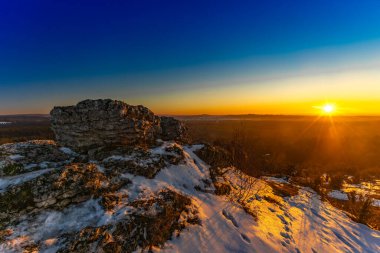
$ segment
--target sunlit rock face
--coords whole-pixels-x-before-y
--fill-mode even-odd
[[[97,147],[117,145],[125,145],[152,144],[161,133],[160,122],[160,118],[156,116],[147,108],[143,106],[132,106],[120,101],[106,99],[104,100],[86,100],[79,102],[76,106],[56,107],[51,111],[51,118],[52,128],[56,136],[57,141],[60,145],[69,147],[79,151]]]

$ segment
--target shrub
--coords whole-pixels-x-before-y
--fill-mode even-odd
[[[350,213],[354,215],[356,220],[361,223],[366,224],[368,224],[369,217],[370,219],[372,215],[373,204],[373,200],[371,197],[364,195],[359,195],[354,191],[347,193],[348,197],[348,201]]]
[[[331,176],[330,179],[329,184],[329,188],[336,190],[340,190],[341,189],[345,178],[344,175],[339,174],[337,175]]]

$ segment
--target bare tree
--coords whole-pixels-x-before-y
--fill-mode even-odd
[[[250,152],[249,148],[247,147],[249,146],[247,140],[246,132],[243,123],[241,126],[235,129],[234,128],[233,137],[231,143],[231,150],[232,162],[233,166],[243,171],[248,171],[250,167],[249,164],[249,159],[248,152]]]

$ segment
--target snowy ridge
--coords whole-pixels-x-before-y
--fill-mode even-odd
[[[283,198],[274,194],[264,179],[256,179],[257,194],[249,199],[250,207],[257,215],[257,219],[248,213],[238,204],[232,201],[226,196],[218,196],[213,194],[214,188],[212,184],[207,184],[210,180],[210,166],[200,159],[194,152],[203,145],[181,146],[184,156],[183,161],[176,165],[169,165],[160,171],[151,179],[126,173],[121,176],[131,180],[130,184],[120,189],[119,192],[128,195],[128,199],[120,203],[110,211],[104,210],[99,203],[99,199],[91,199],[77,205],[72,205],[62,210],[46,210],[33,217],[24,217],[20,223],[12,227],[12,234],[4,240],[0,240],[0,252],[21,252],[21,246],[28,241],[41,244],[40,252],[55,252],[62,247],[60,236],[64,233],[79,231],[84,228],[90,226],[96,227],[113,223],[128,216],[133,208],[126,203],[136,200],[147,199],[164,189],[169,189],[190,198],[199,215],[201,225],[188,225],[178,236],[174,236],[161,248],[153,248],[154,252],[296,252],[320,252],[380,252],[380,232],[371,229],[364,225],[353,222],[341,211],[322,201],[318,195],[310,189],[300,187],[298,195]],[[0,179],[0,190],[12,184],[21,184],[36,177],[40,176],[50,170],[40,170],[8,178]],[[166,142],[161,146],[152,150],[153,154],[166,154],[166,148],[172,146],[173,142]],[[227,175],[232,186],[237,188],[234,169],[229,169]],[[265,196],[277,200],[272,202],[265,200]]]
[[[262,200],[258,206],[258,222],[240,207],[224,197],[201,193],[194,193],[200,201],[199,211],[202,215],[202,226],[192,227],[178,238],[168,242],[166,248],[160,250],[166,252],[298,252],[380,252],[380,232],[371,229],[364,225],[353,222],[341,211],[326,203],[321,201],[319,196],[309,188],[301,188],[299,195],[280,201],[284,205],[280,207],[278,205]],[[198,158],[190,151],[190,156],[196,160]],[[265,190],[262,194],[269,194]],[[260,181],[257,187],[264,182]],[[198,249],[193,249],[196,244]]]

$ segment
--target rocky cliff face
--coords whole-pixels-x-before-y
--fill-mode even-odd
[[[178,140],[183,137],[185,130],[184,126],[177,120],[166,117],[161,119],[146,107],[140,105],[136,106],[129,105],[123,102],[109,99],[101,100],[86,100],[79,102],[76,106],[56,107],[51,111],[51,118],[52,128],[56,136],[56,140],[60,145],[72,148],[77,151],[86,151],[93,148],[126,145],[130,146],[147,145],[151,145],[155,143],[156,139],[161,138],[165,140]]]

